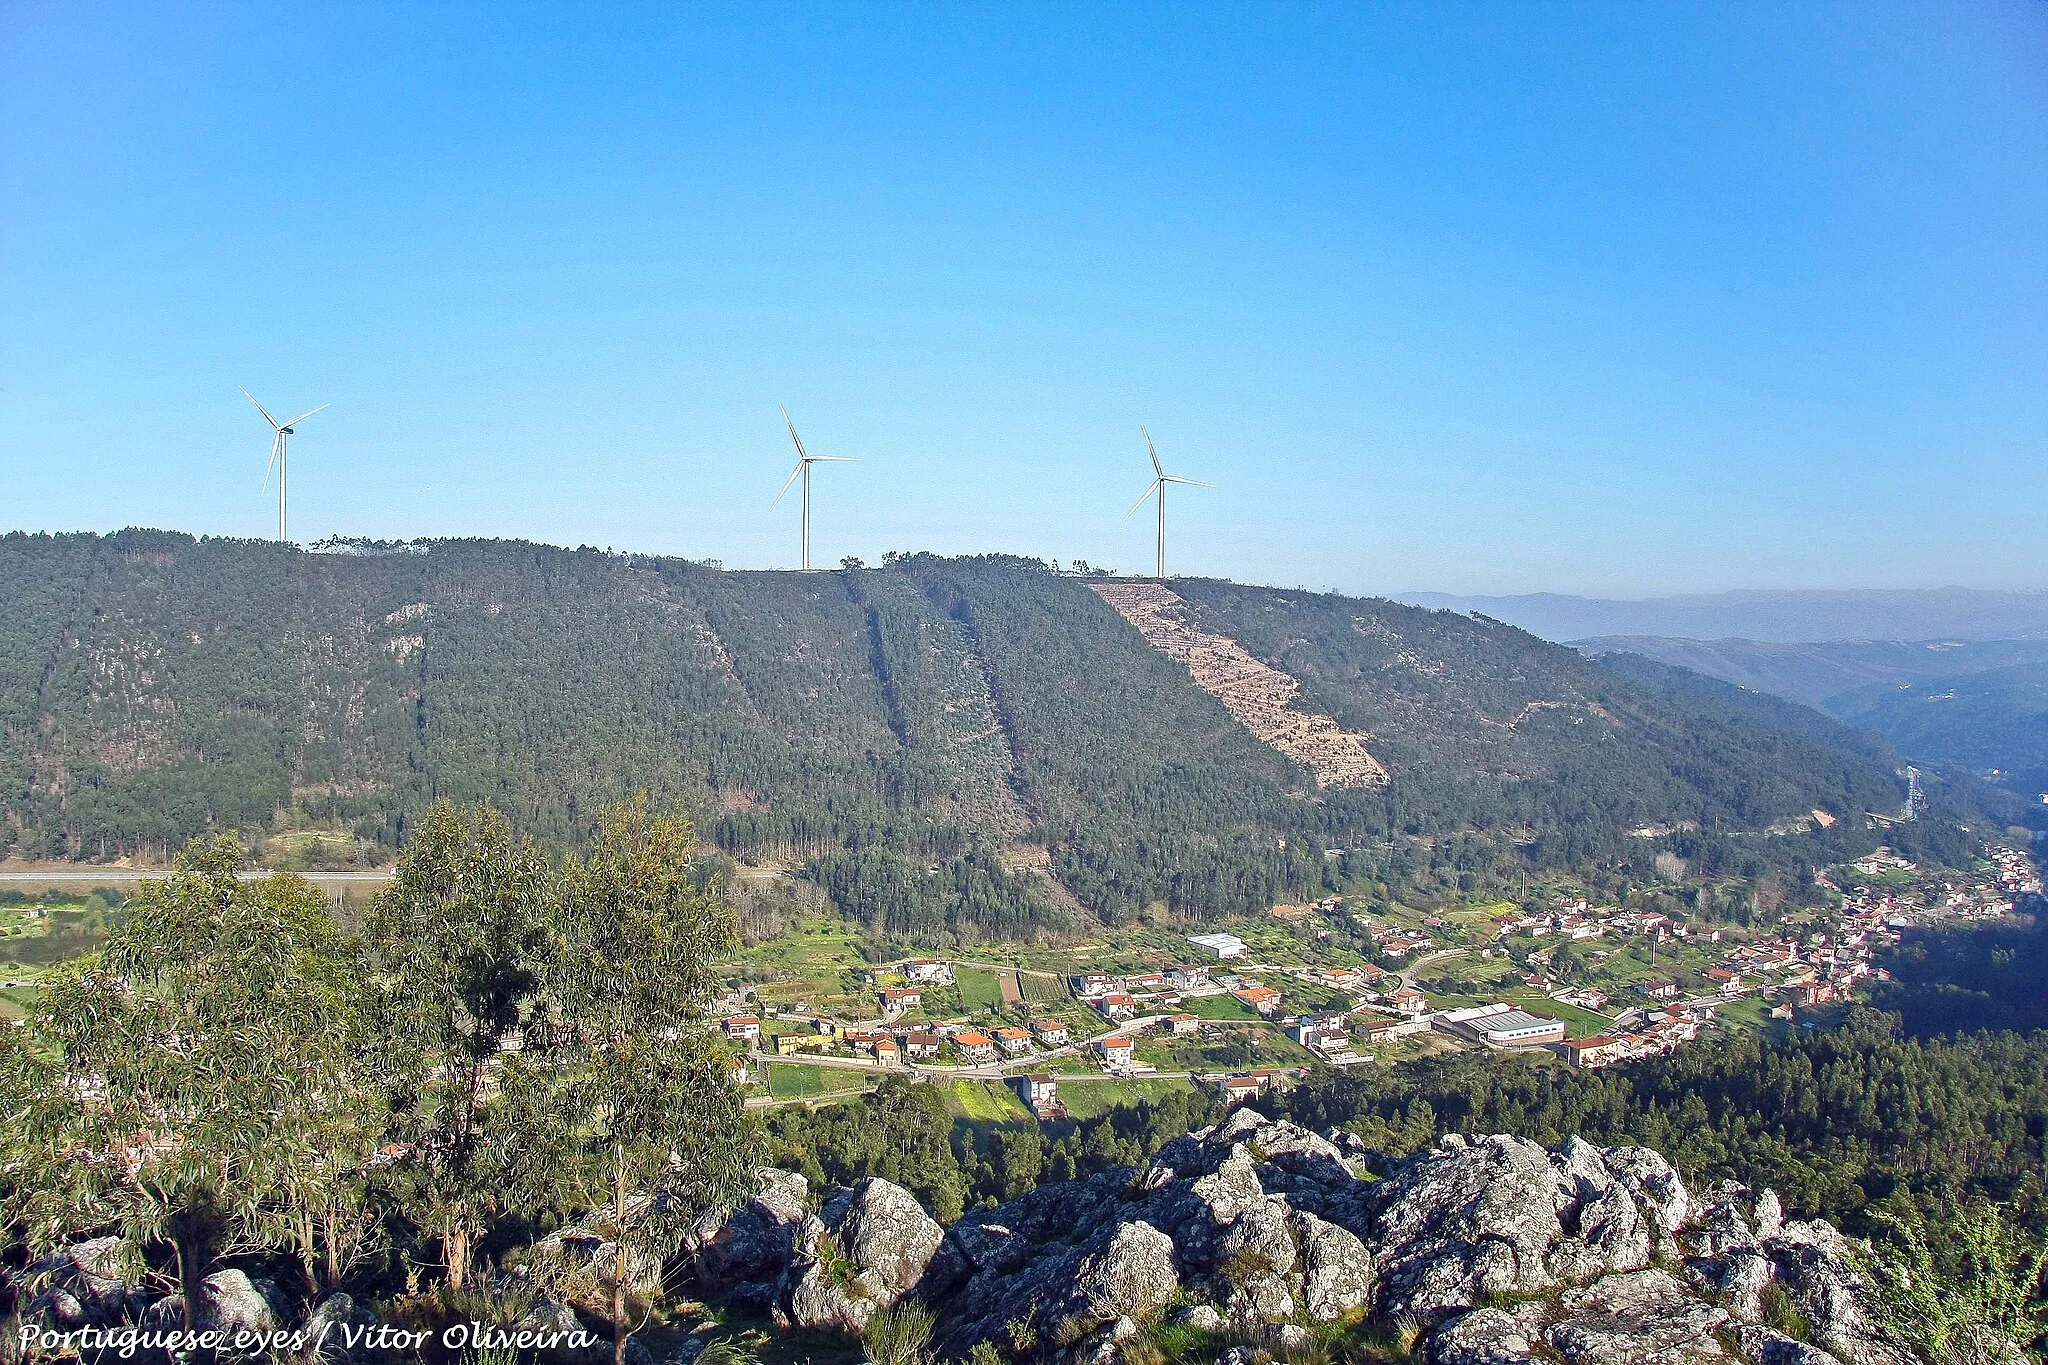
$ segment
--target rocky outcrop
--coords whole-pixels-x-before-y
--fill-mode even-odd
[[[1570,1365],[1689,1365],[1726,1356],[1712,1332],[1729,1319],[1727,1312],[1697,1299],[1673,1274],[1657,1267],[1605,1276],[1591,1284],[1566,1290],[1557,1301],[1561,1316],[1545,1330],[1545,1339]]]
[[[966,1274],[965,1258],[907,1190],[874,1177],[828,1198],[819,1216],[809,1213],[804,1202],[807,1191],[800,1178],[763,1170],[757,1197],[737,1211],[728,1230],[699,1239],[700,1253],[712,1277],[724,1279],[734,1300],[794,1327],[860,1331],[874,1314],[912,1293],[934,1298]]]
[[[1568,1141],[1553,1151],[1511,1136],[1451,1137],[1406,1160],[1389,1159],[1342,1133],[1323,1135],[1242,1108],[1214,1127],[1164,1145],[1149,1164],[1042,1187],[1002,1206],[974,1210],[942,1232],[901,1188],[874,1179],[830,1197],[816,1215],[798,1178],[764,1174],[760,1194],[701,1242],[706,1275],[793,1325],[856,1329],[880,1307],[914,1295],[936,1308],[938,1353],[959,1358],[985,1340],[1018,1358],[1113,1362],[1146,1321],[1171,1308],[1176,1322],[1231,1339],[1244,1359],[1309,1341],[1308,1324],[1374,1319],[1420,1330],[1418,1357],[1443,1365],[1683,1365],[1740,1358],[1763,1365],[1907,1365],[1872,1329],[1874,1303],[1839,1234],[1826,1224],[1786,1222],[1775,1194],[1725,1182],[1695,1193],[1657,1151]],[[1812,1328],[1803,1342],[1764,1325],[1766,1298],[1781,1293]]]
[[[1081,1262],[1074,1288],[1074,1304],[1079,1311],[1097,1319],[1140,1318],[1169,1303],[1179,1289],[1173,1240],[1143,1220],[1120,1224],[1106,1246]]]
[[[1914,1365],[1913,1357],[1880,1338],[1874,1294],[1843,1236],[1827,1223],[1787,1221],[1777,1195],[1726,1181],[1694,1192],[1658,1152],[1569,1140],[1553,1150],[1509,1136],[1452,1137],[1402,1160],[1242,1108],[1218,1125],[1165,1145],[1148,1164],[1042,1187],[942,1228],[904,1188],[868,1178],[817,1203],[803,1177],[761,1170],[753,1197],[724,1217],[701,1220],[683,1248],[707,1292],[791,1328],[859,1333],[879,1311],[915,1298],[936,1312],[935,1354],[956,1359],[991,1341],[1011,1360],[1117,1365],[1158,1317],[1221,1339],[1219,1360],[1244,1363],[1316,1351],[1316,1325],[1370,1321],[1417,1340],[1414,1358],[1440,1365],[1685,1365]],[[102,1238],[38,1261],[27,1270],[37,1296],[24,1314],[57,1325],[126,1321],[173,1326],[183,1317],[175,1295],[146,1305],[122,1279],[126,1248]],[[268,1330],[287,1320],[273,1286],[228,1269],[206,1280],[197,1318],[221,1330]],[[545,1270],[527,1281],[541,1291],[522,1329],[574,1331],[577,1304],[560,1293],[563,1276]],[[555,1267],[602,1264],[605,1244],[575,1227],[551,1239]],[[311,1322],[362,1324],[366,1314],[343,1294],[313,1308]],[[609,1353],[602,1342],[550,1355],[541,1365],[595,1365]]]
[[[1491,1296],[1535,1293],[1554,1288],[1558,1281],[1549,1266],[1549,1252],[1565,1235],[1559,1216],[1560,1180],[1548,1151],[1522,1139],[1496,1135],[1471,1142],[1451,1137],[1385,1181],[1373,1217],[1371,1240],[1382,1249],[1385,1282],[1382,1311],[1437,1320],[1450,1313],[1483,1306]]]
[[[267,1281],[254,1281],[240,1269],[227,1269],[212,1274],[202,1282],[197,1317],[201,1328],[232,1336],[238,1332],[259,1333],[276,1331],[285,1316],[278,1310],[276,1287]]]
[[[51,1326],[68,1331],[90,1325],[107,1326],[135,1319],[148,1307],[148,1297],[140,1286],[127,1283],[123,1271],[129,1247],[119,1237],[105,1236],[69,1245],[36,1262],[29,1270],[28,1281],[39,1288],[26,1306],[26,1317],[46,1319]]]

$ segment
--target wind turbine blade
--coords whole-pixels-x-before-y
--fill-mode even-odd
[[[1214,484],[1175,476],[1162,476],[1163,482],[1211,488],[1218,487]]]
[[[785,408],[778,406],[785,418],[785,422],[799,455],[800,460],[809,460],[808,456],[789,416]]]
[[[1145,437],[1149,454],[1155,470],[1155,475],[1161,479],[1165,478],[1162,465],[1158,457],[1148,430],[1141,424],[1141,431]]]
[[[249,400],[271,425],[275,428],[280,425],[246,389],[238,386]]]
[[[282,424],[286,427],[291,427],[331,405],[323,404]]]
[[[810,463],[826,462],[859,462],[860,457],[806,457]]]
[[[1160,480],[1155,480],[1146,490],[1126,514],[1126,520],[1130,518],[1135,512],[1160,486]]]
[[[780,501],[803,470],[807,461],[801,458],[789,478],[782,487],[771,506],[779,505]]]
[[[274,435],[270,455],[262,487],[266,490],[272,473],[276,466],[280,447],[284,440],[281,431]]]

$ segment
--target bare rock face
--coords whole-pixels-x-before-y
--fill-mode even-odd
[[[1641,1209],[1660,1256],[1675,1257],[1678,1251],[1676,1234],[1688,1224],[1694,1210],[1691,1197],[1677,1172],[1661,1154],[1642,1146],[1608,1148],[1604,1155],[1607,1167]]]
[[[280,1316],[266,1291],[272,1289],[266,1281],[260,1284],[238,1269],[228,1269],[211,1274],[202,1282],[197,1317],[202,1328],[227,1334],[269,1332],[278,1330]]]
[[[40,1282],[43,1286],[26,1307],[26,1317],[47,1317],[57,1328],[74,1329],[88,1325],[113,1325],[140,1315],[148,1303],[146,1291],[123,1281],[122,1264],[127,1247],[120,1237],[105,1236],[67,1245],[30,1266],[31,1283]]]
[[[1075,1281],[1075,1294],[1080,1310],[1096,1318],[1140,1318],[1169,1302],[1179,1290],[1173,1239],[1144,1221],[1136,1221],[1120,1225],[1105,1247],[1083,1260]]]
[[[1731,1330],[1742,1356],[1756,1365],[1843,1365],[1836,1356],[1820,1348],[1787,1336],[1767,1327],[1744,1324]]]
[[[1552,1251],[1551,1270],[1560,1281],[1579,1282],[1610,1271],[1626,1272],[1648,1266],[1656,1249],[1652,1220],[1631,1188],[1608,1165],[1605,1151],[1576,1137],[1564,1144],[1554,1158],[1559,1187],[1559,1213],[1569,1235]]]
[[[1558,1300],[1562,1317],[1546,1329],[1545,1340],[1571,1365],[1690,1365],[1694,1362],[1724,1359],[1726,1354],[1712,1333],[1729,1317],[1724,1311],[1698,1300],[1675,1276],[1661,1269],[1653,1268],[1608,1276],[1588,1286],[1567,1290]]]
[[[858,1279],[875,1301],[889,1307],[920,1284],[944,1241],[944,1231],[907,1190],[886,1180],[870,1178],[830,1199],[824,1209],[824,1221],[856,1269]]]
[[[1541,1332],[1528,1320],[1535,1315],[1526,1312],[1514,1313],[1494,1308],[1482,1308],[1447,1322],[1432,1338],[1429,1357],[1434,1365],[1537,1365],[1536,1343]]]
[[[701,1274],[714,1285],[731,1286],[753,1281],[778,1278],[794,1253],[797,1234],[807,1214],[808,1183],[802,1175],[764,1167],[756,1171],[756,1195],[723,1219],[712,1218],[702,1221],[691,1240]]]
[[[875,1312],[892,1306],[914,1291],[935,1295],[959,1279],[966,1269],[961,1253],[947,1244],[944,1231],[904,1188],[878,1178],[869,1178],[827,1200],[822,1218],[807,1215],[794,1225],[791,1260],[770,1300],[778,1318],[797,1327],[861,1331]]]
[[[1469,1143],[1446,1141],[1385,1181],[1372,1228],[1385,1265],[1382,1311],[1438,1319],[1456,1311],[1482,1306],[1490,1295],[1539,1292],[1555,1287],[1547,1256],[1564,1231],[1557,1212],[1559,1184],[1546,1150],[1522,1139],[1495,1135]]]
[[[1376,1278],[1373,1257],[1362,1241],[1346,1229],[1301,1209],[1294,1212],[1290,1224],[1300,1248],[1303,1267],[1302,1307],[1311,1319],[1326,1322],[1335,1321],[1353,1313],[1370,1309]]]

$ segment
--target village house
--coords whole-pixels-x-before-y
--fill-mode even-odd
[[[894,1039],[886,1036],[875,1039],[873,1051],[877,1061],[887,1064],[896,1064],[900,1058],[900,1051]]]
[[[911,1032],[903,1036],[902,1047],[904,1055],[912,1059],[925,1059],[937,1057],[941,1049],[942,1039],[938,1034],[927,1032]]]
[[[1130,1067],[1134,1056],[1134,1044],[1131,1038],[1121,1035],[1113,1035],[1103,1038],[1097,1045],[1102,1056],[1105,1068],[1114,1070]]]
[[[751,1015],[737,1015],[724,1020],[724,1031],[729,1040],[751,1044],[758,1042],[761,1035],[760,1021],[758,1017]]]
[[[1363,1025],[1364,1033],[1369,1041],[1382,1042],[1395,1038],[1426,1032],[1430,1027],[1425,1020],[1418,1018],[1374,1016],[1365,1019]]]
[[[1074,992],[1085,1000],[1107,993],[1113,989],[1114,981],[1107,973],[1092,972],[1073,976],[1070,980]]]
[[[1201,1030],[1201,1020],[1192,1014],[1182,1013],[1170,1015],[1168,1021],[1170,1032],[1175,1036],[1198,1034]]]
[[[955,1036],[953,1041],[956,1049],[965,1060],[976,1063],[994,1060],[996,1053],[995,1043],[986,1035],[977,1031],[965,1031]]]
[[[1172,988],[1185,991],[1203,988],[1210,984],[1211,970],[1208,966],[1197,964],[1186,964],[1170,968],[1164,975],[1165,983]]]
[[[1057,1086],[1053,1076],[1042,1072],[1015,1077],[1015,1082],[1023,1102],[1041,1120],[1064,1117],[1066,1112],[1058,1096]]]
[[[933,986],[946,986],[955,984],[956,979],[954,970],[951,963],[924,959],[915,959],[904,963],[902,968],[905,979],[913,984]]]
[[[1605,1034],[1581,1039],[1569,1039],[1552,1047],[1574,1068],[1585,1070],[1596,1069],[1621,1059],[1626,1055],[1626,1045],[1619,1039]]]
[[[1320,1050],[1348,1047],[1350,1039],[1349,1027],[1345,1014],[1334,1011],[1303,1014],[1289,1031],[1296,1042],[1313,1050]]]
[[[1387,1004],[1402,1014],[1418,1016],[1428,1011],[1428,1004],[1424,993],[1412,986],[1404,986],[1387,997]]]
[[[1136,1013],[1137,1001],[1127,993],[1113,992],[1102,996],[1094,1002],[1096,1008],[1108,1019],[1112,1020],[1131,1017]]]
[[[1280,992],[1264,985],[1254,984],[1231,991],[1231,996],[1262,1016],[1270,1017],[1278,1011],[1281,999]]]
[[[994,1031],[997,1042],[1004,1053],[1011,1055],[1016,1055],[1031,1051],[1031,1034],[1025,1029],[1013,1026],[1002,1026]]]
[[[1055,1019],[1034,1022],[1032,1026],[1033,1033],[1040,1045],[1050,1047],[1064,1046],[1069,1040],[1069,1032],[1064,1022]]]
[[[1234,1105],[1256,1098],[1263,1093],[1263,1082],[1257,1078],[1248,1076],[1227,1077],[1222,1084],[1223,1096],[1226,1104]]]
[[[879,994],[879,1003],[883,1019],[888,1020],[899,1018],[905,1013],[922,1005],[922,989],[917,987],[884,988]]]
[[[775,1051],[778,1056],[789,1056],[799,1052],[804,1041],[804,1035],[793,1033],[776,1034],[774,1040]]]

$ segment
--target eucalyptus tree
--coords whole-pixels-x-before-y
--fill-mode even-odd
[[[245,884],[237,875],[246,853],[231,835],[190,844],[170,877],[143,885],[101,951],[46,977],[20,1046],[3,1059],[10,1113],[6,1136],[13,1213],[38,1251],[89,1230],[117,1229],[133,1257],[152,1245],[170,1248],[188,1327],[195,1323],[201,1282],[222,1243],[290,1247],[309,1268],[330,1195],[316,1191],[353,1181],[374,1149],[373,1120],[358,1081],[361,993],[359,960],[314,888],[290,873]]]
[[[476,1245],[492,1218],[547,1180],[547,1086],[527,1083],[528,1072],[548,1066],[542,988],[556,951],[551,928],[561,885],[551,862],[533,841],[516,837],[505,818],[484,804],[468,810],[446,801],[436,803],[415,826],[389,886],[373,903],[366,924],[377,1020],[376,1070],[388,1105],[393,1139],[385,1176],[399,1206],[424,1236],[436,1242],[451,1287],[466,1285]],[[537,1048],[531,1061],[524,1051],[529,1031]]]
[[[595,1270],[610,1296],[615,1365],[624,1361],[631,1288],[658,1272],[700,1215],[736,1202],[750,1192],[759,1142],[733,1078],[734,1057],[706,1025],[704,1005],[715,985],[714,960],[737,943],[737,920],[715,884],[694,876],[695,830],[686,815],[654,813],[645,794],[603,810],[594,846],[568,865],[561,925],[564,953],[556,979],[565,1016],[573,1021],[577,1062],[564,1115],[582,1159],[573,1169],[579,1201],[594,1210],[585,1223],[610,1244]]]

